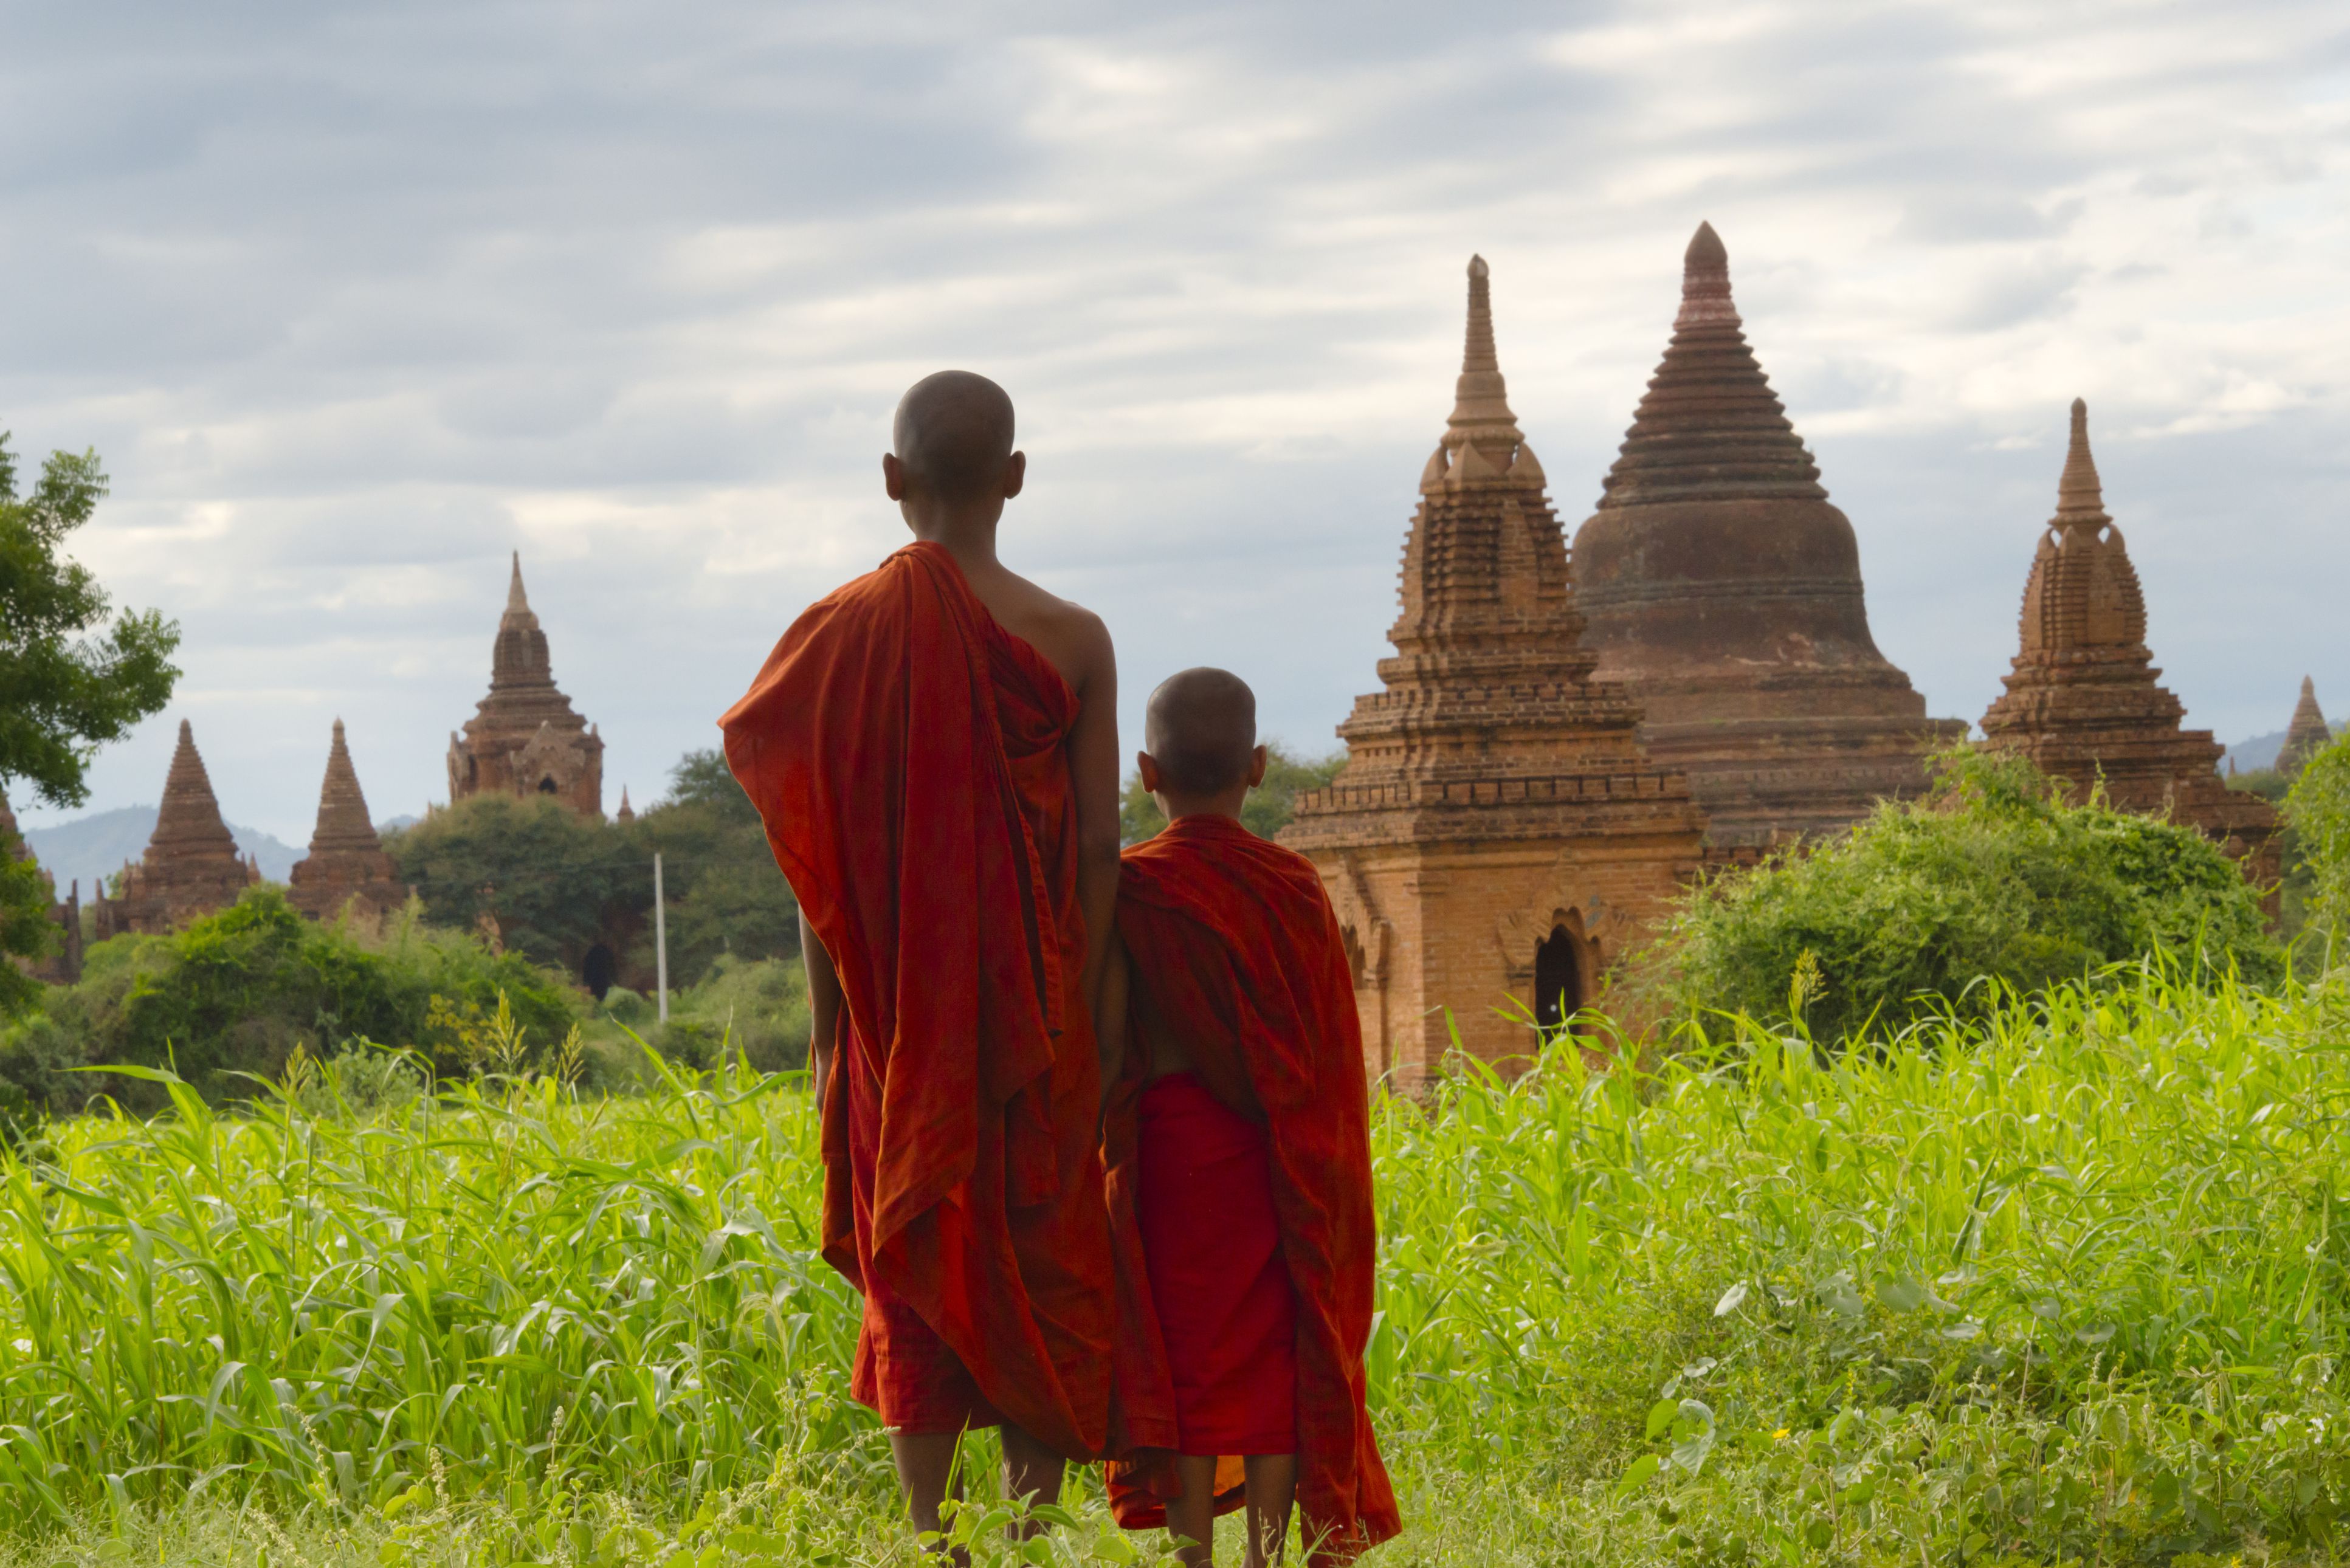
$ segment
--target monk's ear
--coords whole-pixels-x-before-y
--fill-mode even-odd
[[[1137,752],[1136,756],[1136,767],[1144,793],[1148,794],[1157,794],[1161,785],[1160,771],[1155,758],[1147,752]]]
[[[906,494],[906,472],[901,460],[894,453],[885,453],[881,459],[886,495],[893,502],[903,502]]]
[[[1266,745],[1260,744],[1253,749],[1247,778],[1247,784],[1253,788],[1262,784],[1269,763],[1269,754]]]
[[[1024,487],[1025,452],[1014,451],[1007,460],[1003,471],[1003,496],[1007,500],[1017,497]]]

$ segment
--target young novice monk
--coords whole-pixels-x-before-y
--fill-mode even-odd
[[[1313,1564],[1345,1562],[1398,1532],[1398,1511],[1365,1407],[1364,1354],[1370,1328],[1375,1251],[1366,1078],[1353,985],[1336,919],[1312,864],[1241,826],[1240,806],[1266,770],[1249,687],[1223,670],[1196,668],[1170,678],[1150,696],[1139,776],[1170,822],[1164,833],[1124,852],[1118,907],[1118,937],[1101,999],[1105,1052],[1123,1053],[1105,1121],[1104,1152],[1121,1276],[1120,1388],[1128,1453],[1110,1470],[1112,1509],[1128,1529],[1164,1525],[1194,1543],[1180,1553],[1187,1568],[1209,1564],[1213,1514],[1245,1504],[1250,1568],[1279,1555],[1294,1498]]]
[[[899,403],[883,482],[917,541],[808,608],[785,633],[750,691],[722,721],[729,765],[756,807],[801,909],[826,1176],[823,1253],[865,1297],[851,1392],[880,1414],[916,1526],[934,1530],[962,1431],[1000,1425],[1010,1490],[1055,1500],[1066,1459],[1093,1457],[1107,1446],[1117,1295],[1097,1144],[1101,1093],[1090,1012],[1107,956],[1118,876],[1118,791],[1113,648],[1099,618],[1007,571],[994,553],[999,518],[1024,481],[1009,398],[986,378],[948,370],[917,383]]]

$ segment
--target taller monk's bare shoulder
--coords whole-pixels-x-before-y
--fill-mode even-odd
[[[972,589],[1003,628],[1033,645],[1058,671],[1082,701],[1087,698],[1095,675],[1107,665],[1112,646],[1107,627],[1097,613],[1052,594],[1034,583],[1007,570],[972,581]]]

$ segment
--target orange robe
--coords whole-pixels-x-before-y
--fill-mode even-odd
[[[748,694],[721,720],[730,767],[761,813],[772,848],[840,978],[847,1017],[823,1105],[824,1254],[866,1297],[852,1393],[900,1431],[945,1431],[1007,1420],[1073,1459],[1098,1455],[1107,1442],[1115,1294],[1097,1138],[1099,1067],[1079,981],[1087,946],[1076,890],[1077,823],[1064,743],[1079,709],[1075,693],[1042,654],[996,624],[942,546],[920,542],[810,607],[785,635]]]
[[[1176,1483],[1164,1449],[1175,1448],[1173,1376],[1147,1273],[1139,1215],[1139,1137],[1149,1058],[1139,1019],[1146,1006],[1189,1048],[1200,1084],[1229,1110],[1263,1127],[1279,1246],[1295,1293],[1295,1417],[1302,1537],[1321,1542],[1314,1563],[1342,1563],[1399,1532],[1399,1513],[1366,1407],[1364,1356],[1371,1328],[1376,1248],[1365,1067],[1352,979],[1335,916],[1311,862],[1220,816],[1186,816],[1123,856],[1118,928],[1133,965],[1135,1010],[1126,1063],[1104,1127],[1109,1199],[1120,1264],[1123,1329],[1119,1373],[1125,1441],[1140,1441],[1111,1467],[1111,1502],[1119,1522],[1136,1530],[1159,1525]],[[1219,1472],[1219,1511],[1240,1503],[1225,1466]]]

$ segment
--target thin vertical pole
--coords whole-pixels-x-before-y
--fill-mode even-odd
[[[665,1024],[669,1018],[668,974],[662,867],[662,857],[657,852],[654,858],[654,881],[656,939],[658,1013],[660,1022]]]

